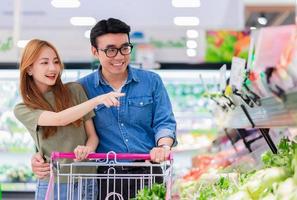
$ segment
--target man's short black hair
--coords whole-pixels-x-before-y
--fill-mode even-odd
[[[129,25],[118,19],[112,18],[110,18],[106,20],[105,19],[100,21],[91,29],[90,35],[90,39],[91,45],[96,48],[97,48],[96,39],[99,36],[110,33],[125,33],[128,35],[128,39],[129,37],[130,30],[131,30]]]

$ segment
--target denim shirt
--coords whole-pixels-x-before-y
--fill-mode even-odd
[[[107,108],[105,105],[98,105],[94,110],[96,115],[93,119],[96,131],[99,138],[99,144],[97,148],[97,152],[105,153],[111,151],[118,153],[148,153],[153,147],[157,146],[157,142],[160,138],[167,137],[172,138],[176,142],[176,123],[169,98],[166,90],[159,75],[153,72],[133,68],[128,65],[128,77],[126,82],[122,88],[122,93],[126,93],[124,97],[120,97],[120,106]],[[112,87],[104,81],[100,69],[78,80],[84,88],[89,99],[113,91]]]

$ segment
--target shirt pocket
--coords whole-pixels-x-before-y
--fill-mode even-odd
[[[95,113],[95,118],[96,122],[95,122],[97,127],[102,128],[100,127],[104,128],[112,125],[112,113],[111,108],[108,108],[104,105],[99,105],[94,109]]]
[[[152,122],[153,112],[153,98],[151,97],[137,97],[133,98],[129,98],[128,100],[129,110],[129,117],[132,122],[135,122],[141,124],[148,125],[150,126]]]

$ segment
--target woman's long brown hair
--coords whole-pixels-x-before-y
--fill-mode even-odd
[[[71,93],[67,86],[62,83],[61,78],[61,74],[64,67],[59,55],[55,47],[51,44],[49,42],[37,39],[33,39],[28,43],[24,49],[21,59],[20,64],[20,90],[23,101],[25,105],[33,109],[38,109],[50,111],[57,112],[64,110],[74,105]],[[28,70],[33,64],[37,59],[41,51],[44,47],[48,47],[52,49],[55,53],[57,57],[60,64],[61,69],[58,77],[55,84],[51,88],[55,98],[55,107],[52,107],[46,100],[34,82],[33,77],[28,75]],[[47,138],[53,135],[57,132],[57,126],[43,126],[43,138]],[[71,124],[78,128],[83,120],[79,119]]]

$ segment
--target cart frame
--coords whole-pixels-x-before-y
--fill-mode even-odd
[[[117,154],[113,151],[106,153],[93,153],[88,155],[88,162],[74,162],[66,164],[59,163],[59,159],[75,159],[75,154],[73,153],[53,152],[51,156],[51,167],[49,183],[45,199],[49,200],[54,198],[54,185],[56,180],[57,186],[57,195],[56,199],[60,200],[60,177],[67,177],[67,200],[74,200],[86,199],[85,196],[90,194],[90,189],[93,196],[90,198],[97,200],[97,195],[95,198],[95,187],[100,188],[96,185],[106,184],[106,195],[105,200],[114,199],[124,200],[122,195],[126,192],[128,195],[128,199],[130,199],[130,194],[136,195],[138,191],[147,188],[151,188],[156,181],[158,179],[162,178],[162,183],[166,188],[166,200],[171,200],[172,170],[173,158],[171,153],[165,162],[155,164],[150,162],[150,154],[131,154],[123,153]],[[97,173],[93,174],[85,173],[76,173],[75,170],[84,167],[90,167],[103,168],[107,170],[106,173]],[[120,169],[137,169],[138,166],[144,169],[149,173],[124,173]],[[69,173],[62,173],[61,169],[65,167],[69,169]],[[161,168],[163,173],[155,173],[154,168]],[[116,182],[120,184],[121,192],[116,191]],[[91,189],[86,187],[90,182],[92,186]],[[101,192],[99,188],[98,194],[100,198]],[[121,172],[117,174],[117,170]]]

